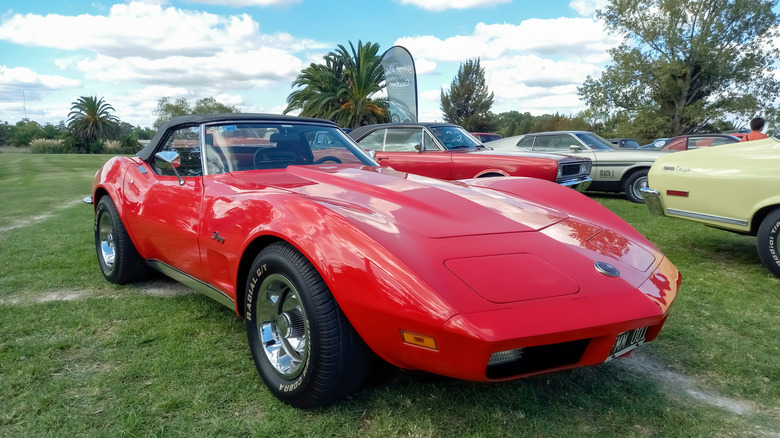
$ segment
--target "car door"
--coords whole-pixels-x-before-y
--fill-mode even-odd
[[[153,163],[138,166],[129,170],[124,185],[126,203],[125,208],[128,228],[139,251],[146,259],[157,260],[198,279],[203,279],[203,275],[198,242],[198,237],[203,189],[200,132],[199,125],[171,131],[159,152],[165,151],[179,153],[180,163],[175,169],[180,173],[182,184],[172,169],[159,168]]]
[[[374,151],[376,160],[383,166],[389,166],[396,170],[429,177],[443,179],[452,179],[452,153],[438,146],[430,134],[423,127],[392,127],[378,130],[371,133],[360,140],[359,144],[366,149]]]

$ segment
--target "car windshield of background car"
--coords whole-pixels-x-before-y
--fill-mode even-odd
[[[453,126],[438,126],[430,128],[431,131],[436,137],[448,150],[457,149],[476,149],[485,147],[481,143],[465,130],[459,127]]]
[[[354,164],[377,165],[363,150],[358,147],[338,128],[328,126],[267,123],[233,123],[227,124],[206,126],[204,142],[208,174],[217,174],[235,171],[276,168],[283,168],[289,165],[338,164]]]
[[[591,148],[595,150],[614,150],[615,148],[608,141],[593,133],[585,132],[587,133],[577,133],[575,134],[577,137]]]

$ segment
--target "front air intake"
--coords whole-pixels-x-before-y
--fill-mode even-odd
[[[486,377],[490,379],[498,379],[522,375],[561,367],[579,363],[591,339],[583,339],[568,342],[524,348],[520,350],[510,350],[514,351],[521,351],[521,354],[515,354],[512,360],[496,360],[492,358],[486,369]],[[492,355],[497,358],[506,359],[510,355],[499,352]]]

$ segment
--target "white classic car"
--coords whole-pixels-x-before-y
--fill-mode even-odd
[[[733,232],[756,236],[758,253],[762,262],[774,276],[780,277],[780,248],[777,243],[780,232],[780,141],[773,138],[737,143],[670,154],[656,160],[649,173],[649,187],[642,189],[642,194],[650,211],[656,214],[691,220]]]
[[[516,151],[557,153],[590,158],[592,162],[590,177],[592,181],[587,191],[625,192],[627,198],[633,202],[644,203],[640,190],[647,185],[647,173],[656,158],[670,152],[650,149],[618,148],[594,133],[585,131],[555,131],[524,134],[490,142],[487,146],[498,151],[511,150]]]

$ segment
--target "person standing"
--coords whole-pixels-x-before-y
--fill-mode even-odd
[[[764,128],[765,120],[760,117],[755,117],[750,122],[751,132],[744,136],[740,141],[741,142],[763,139],[769,136],[761,132]]]

